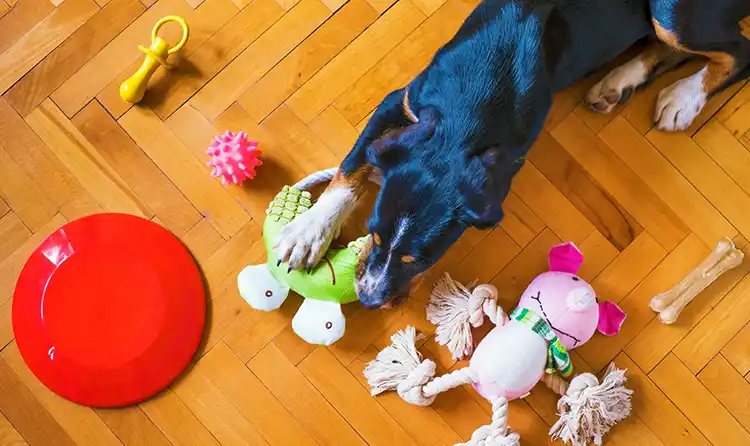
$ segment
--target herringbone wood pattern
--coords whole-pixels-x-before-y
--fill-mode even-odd
[[[574,240],[587,256],[581,276],[592,281],[601,298],[618,302],[630,315],[618,337],[597,337],[574,354],[577,370],[600,370],[611,360],[628,369],[634,396],[634,415],[612,432],[608,445],[749,445],[750,437],[750,262],[724,276],[691,305],[674,326],[660,325],[646,305],[651,296],[671,286],[726,235],[744,247],[750,237],[750,86],[738,85],[715,97],[689,132],[667,135],[652,129],[652,107],[658,90],[697,67],[687,66],[656,81],[611,116],[594,115],[581,106],[582,94],[602,72],[558,95],[547,124],[505,203],[507,218],[492,232],[469,231],[429,274],[422,289],[400,309],[374,312],[349,305],[347,336],[330,348],[312,348],[293,335],[289,321],[300,301],[291,297],[278,313],[262,314],[251,311],[236,292],[235,276],[243,266],[264,260],[260,226],[268,200],[279,188],[311,172],[336,165],[346,153],[375,106],[386,93],[407,83],[429,60],[435,50],[451,36],[478,0],[0,0],[0,363],[0,445],[312,445],[447,445],[469,437],[474,429],[489,420],[489,405],[466,387],[445,393],[429,408],[408,407],[393,394],[371,399],[360,372],[394,331],[412,323],[428,334],[433,330],[424,319],[424,302],[437,274],[446,270],[462,281],[476,279],[498,285],[508,310],[530,279],[545,269],[547,249],[562,240]],[[193,366],[166,391],[146,403],[120,410],[93,410],[59,399],[36,380],[23,363],[13,339],[10,316],[14,283],[27,256],[46,235],[67,221],[102,211],[126,212],[154,219],[183,240],[201,264],[210,292],[210,315],[205,340]],[[151,26],[165,14],[184,15],[193,33],[176,71],[156,73],[143,105],[132,108],[118,99],[118,86],[141,62],[137,44],[147,44]],[[213,135],[228,129],[244,130],[261,143],[265,163],[248,187],[225,187],[208,176],[203,152]],[[555,418],[555,397],[539,386],[527,400],[512,402],[511,423],[527,444],[542,445]],[[421,349],[445,370],[461,366],[429,338]],[[369,194],[350,225],[353,233],[361,229],[374,195]]]

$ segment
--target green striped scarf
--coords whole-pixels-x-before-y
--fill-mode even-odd
[[[515,308],[510,315],[510,318],[520,322],[545,339],[548,343],[546,373],[550,374],[559,371],[561,375],[566,377],[572,374],[573,369],[569,354],[567,350],[556,335],[554,331],[546,321],[535,313],[525,308]]]

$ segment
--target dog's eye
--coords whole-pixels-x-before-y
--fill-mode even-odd
[[[373,238],[375,245],[380,246],[381,244],[381,239],[379,234],[377,233],[373,233]]]
[[[416,260],[414,256],[408,255],[401,257],[401,261],[406,264],[414,262]]]

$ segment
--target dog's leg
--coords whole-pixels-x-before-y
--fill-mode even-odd
[[[659,129],[670,131],[676,131],[688,128],[701,111],[710,97],[743,77],[747,75],[750,62],[750,41],[743,37],[739,23],[745,16],[750,15],[750,3],[746,0],[650,0],[652,20],[657,37],[663,42],[677,51],[707,58],[708,62],[702,69],[692,76],[678,81],[661,91],[657,99],[655,121]]]
[[[311,268],[317,264],[327,250],[331,242],[337,235],[343,223],[353,210],[357,199],[361,194],[371,170],[367,162],[366,149],[388,129],[404,127],[410,123],[403,106],[404,90],[397,90],[388,95],[381,103],[348,155],[343,161],[335,177],[312,208],[298,217],[282,229],[277,247],[278,258],[279,262],[288,262],[290,269]]]
[[[623,104],[629,100],[636,88],[644,84],[654,77],[671,69],[682,62],[691,55],[679,52],[662,43],[654,43],[642,53],[628,62],[616,68],[605,76],[602,80],[591,88],[587,94],[586,102],[593,111],[601,113],[609,113],[619,104]]]
[[[655,121],[659,129],[669,131],[679,131],[687,129],[702,110],[709,98],[732,83],[735,77],[747,67],[750,62],[750,42],[741,35],[739,28],[724,30],[724,43],[703,46],[699,44],[689,47],[680,43],[679,37],[674,33],[661,27],[655,20],[657,34],[661,40],[673,47],[686,53],[699,55],[708,58],[706,66],[692,76],[677,81],[660,92],[656,102]],[[713,50],[718,47],[721,51]]]

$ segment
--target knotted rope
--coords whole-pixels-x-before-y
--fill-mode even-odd
[[[474,284],[470,284],[468,288],[455,281],[446,273],[438,282],[433,290],[432,295],[426,309],[427,319],[436,326],[435,338],[438,343],[447,347],[452,354],[453,359],[461,359],[472,354],[474,348],[471,327],[478,327],[483,324],[485,314],[495,325],[502,326],[508,321],[507,316],[498,303],[498,291],[493,285],[480,285],[469,291]]]
[[[493,411],[491,424],[480,427],[473,433],[471,439],[465,443],[460,443],[454,446],[520,446],[520,435],[512,431],[508,426],[508,416],[509,406],[507,398],[500,397],[492,400],[492,407]]]

